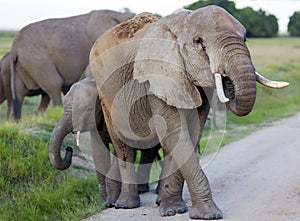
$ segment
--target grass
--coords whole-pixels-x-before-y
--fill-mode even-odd
[[[54,125],[54,122],[61,117],[62,112],[62,108],[49,108],[46,112],[41,114],[36,117],[26,117],[18,124],[5,123],[0,126],[0,179],[1,203],[0,207],[1,221],[13,220],[80,220],[85,217],[103,209],[103,205],[98,205],[98,187],[96,177],[92,171],[82,170],[87,175],[83,177],[78,177],[74,175],[74,169],[67,171],[59,171],[53,168],[48,157],[48,147],[51,129],[47,126],[45,131],[45,125]],[[79,168],[76,173],[81,173]],[[29,126],[30,119],[32,123]]]
[[[56,123],[63,114],[63,108],[48,108],[46,112],[37,114],[37,107],[40,100],[40,96],[25,99],[22,111],[22,121],[18,124],[6,123],[6,103],[0,105],[0,221],[17,220],[79,220],[104,208],[98,204],[98,192],[96,175],[90,170],[81,166],[72,166],[68,171],[57,171],[52,167],[48,158],[48,147],[50,135]],[[199,157],[216,151],[222,146],[246,136],[261,127],[275,120],[292,115],[300,110],[300,98],[299,94],[300,82],[300,38],[272,38],[270,39],[251,39],[247,41],[255,66],[260,73],[272,79],[290,81],[290,86],[284,89],[276,90],[257,86],[257,100],[253,111],[247,117],[238,117],[229,112],[227,112],[226,128],[215,128],[209,119],[200,144],[201,148]],[[0,33],[0,59],[9,49],[14,35]],[[155,163],[151,172],[150,182],[157,180],[161,170],[159,164]],[[74,139],[68,137],[64,141],[64,145],[69,144],[74,145]]]
[[[260,124],[273,121],[285,117],[291,116],[296,112],[300,111],[300,98],[299,94],[300,82],[300,38],[276,38],[274,39],[252,39],[249,45],[255,65],[258,71],[268,78],[276,80],[287,81],[291,84],[289,87],[282,89],[272,89],[264,87],[260,85],[257,86],[257,97],[254,109],[248,116],[240,118],[233,115],[234,114],[229,113],[229,121],[232,122],[243,125],[256,124]]]
[[[17,32],[15,31],[0,31],[0,59],[1,59],[3,55],[7,53],[9,51],[14,38]]]

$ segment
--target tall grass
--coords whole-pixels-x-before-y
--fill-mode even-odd
[[[33,133],[25,132],[22,128],[29,125],[20,123],[19,125],[6,123],[0,126],[0,200],[1,202],[0,207],[1,221],[16,220],[79,220],[104,208],[98,204],[99,197],[97,181],[96,177],[92,171],[88,172],[84,169],[85,177],[75,177],[73,170],[65,171],[59,171],[53,168],[49,160],[48,155],[49,133]],[[50,122],[45,113],[34,120],[34,125],[41,125],[53,123],[52,119],[57,119],[57,113],[50,117]],[[56,113],[60,111],[50,108],[48,112]],[[34,131],[38,130],[39,126],[33,130]]]

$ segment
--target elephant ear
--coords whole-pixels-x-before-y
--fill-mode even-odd
[[[179,46],[176,40],[176,35],[171,31],[170,26],[163,21],[165,19],[172,19],[172,17],[169,18],[165,17],[153,25],[145,34],[140,43],[137,54],[135,58],[133,77],[139,81],[140,83],[148,81],[150,85],[149,91],[164,101],[169,105],[179,108],[188,109],[192,109],[201,106],[202,100],[199,92],[195,85],[188,79],[186,71],[184,67],[184,62],[179,50]]]

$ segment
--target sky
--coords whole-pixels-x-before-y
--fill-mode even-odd
[[[66,17],[90,12],[91,10],[108,9],[119,11],[126,7],[132,11],[138,13],[146,11],[159,14],[163,16],[170,14],[174,11],[186,5],[188,5],[196,1],[196,0],[134,0],[85,0],[83,1],[69,0],[0,0],[0,29],[14,29],[18,30],[30,23],[50,18]],[[267,12],[275,15],[278,19],[279,31],[283,33],[287,31],[287,26],[290,16],[296,11],[300,11],[300,0],[234,0],[237,8],[241,8],[249,6],[256,10],[260,8]]]

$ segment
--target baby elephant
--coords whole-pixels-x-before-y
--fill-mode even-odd
[[[54,129],[51,136],[49,147],[49,155],[51,163],[56,169],[63,170],[67,169],[71,165],[72,155],[72,148],[68,146],[66,149],[66,155],[63,160],[61,157],[60,152],[63,139],[70,133],[77,133],[78,136],[80,132],[90,132],[90,135],[94,161],[99,184],[100,201],[105,201],[106,206],[113,206],[120,193],[120,178],[118,161],[111,157],[108,144],[112,142],[107,131],[100,102],[95,82],[90,76],[74,84],[64,98],[63,104],[64,106],[64,114]],[[148,182],[151,164],[158,155],[158,151],[161,145],[157,145],[151,149],[142,150],[140,164],[138,170],[139,183],[138,187],[140,192],[147,192],[149,189]]]

